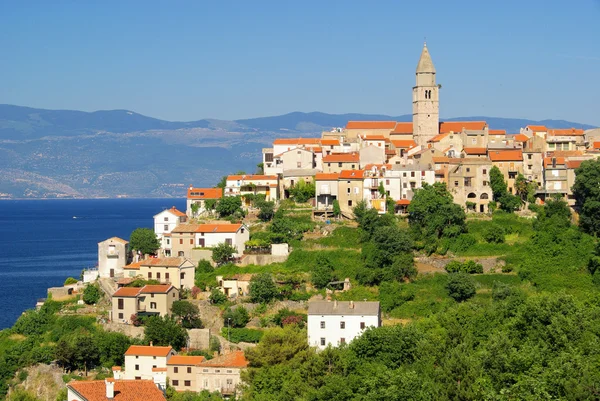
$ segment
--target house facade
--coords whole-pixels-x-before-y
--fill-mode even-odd
[[[177,289],[191,289],[194,285],[195,266],[190,260],[183,257],[166,257],[162,258],[150,258],[140,262],[139,265],[138,275],[145,279],[152,280],[156,280],[161,283],[173,285]]]
[[[177,225],[185,223],[187,220],[187,215],[184,213],[178,210],[173,206],[171,209],[167,209],[153,216],[154,220],[154,231],[158,238],[160,242],[165,234],[169,234]]]
[[[98,273],[100,278],[117,277],[121,277],[123,274],[123,267],[128,263],[128,241],[117,237],[113,237],[98,243]]]
[[[330,301],[314,301],[308,303],[308,321],[307,325],[308,339],[309,346],[316,347],[319,349],[325,349],[328,345],[337,346],[345,343],[349,343],[355,338],[361,335],[364,330],[368,327],[381,327],[381,315],[379,302]]]
[[[267,201],[276,201],[279,199],[278,188],[278,175],[231,175],[226,178],[226,185],[224,193],[224,196],[241,196],[242,198],[246,195],[256,195],[260,194],[264,195]],[[249,206],[249,202],[245,202],[245,206]]]
[[[195,217],[203,215],[207,212],[207,201],[217,201],[221,199],[223,195],[223,191],[222,188],[197,188],[190,186],[187,192],[186,211],[186,215],[190,217]]]
[[[114,322],[129,324],[133,315],[158,316],[167,316],[171,314],[171,309],[173,302],[179,300],[179,290],[172,285],[164,284],[159,285],[147,285],[143,287],[123,287],[118,289],[112,296],[111,320]]]
[[[133,345],[129,347],[124,356],[125,368],[123,374],[123,378],[127,380],[153,380],[155,376],[153,369],[167,369],[167,364],[170,358],[174,356],[175,352],[171,346],[151,346]]]
[[[178,391],[197,391],[198,387],[199,387],[197,383],[198,369],[197,365],[201,364],[206,360],[204,356],[192,356],[174,355],[167,362],[167,376],[169,379],[169,384]]]
[[[339,173],[317,173],[315,176],[315,195],[316,199],[315,206],[317,210],[333,210],[333,202],[338,199],[338,183]]]
[[[204,362],[197,366],[197,374],[198,392],[205,390],[211,392],[217,391],[225,396],[229,396],[235,394],[241,381],[240,375],[242,370],[248,366],[248,360],[246,359],[243,351],[231,351],[215,358]]]

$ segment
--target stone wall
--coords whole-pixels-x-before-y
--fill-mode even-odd
[[[106,331],[118,332],[126,335],[129,337],[134,338],[138,337],[139,338],[143,338],[144,334],[144,327],[140,326],[141,327],[136,327],[132,325],[112,322],[103,323],[103,326]]]
[[[273,263],[282,263],[286,261],[288,257],[287,255],[283,256],[265,255],[255,255],[249,254],[251,255],[244,255],[244,256],[239,263],[240,266],[245,266],[253,264],[256,265],[267,265]]]
[[[189,329],[187,330],[189,338],[189,347],[193,349],[208,349],[209,347],[210,334],[210,329],[207,328],[203,329]]]
[[[482,265],[485,273],[489,272],[495,269],[500,272],[502,267],[505,266],[505,261],[501,260],[496,257],[462,257],[450,258],[428,257],[415,257],[415,262],[421,263],[432,267],[439,270],[441,272],[445,272],[445,266],[452,261],[457,260],[455,261],[464,262],[468,260],[472,260]]]

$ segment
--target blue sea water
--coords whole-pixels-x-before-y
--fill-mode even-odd
[[[134,229],[140,227],[153,228],[153,215],[172,206],[185,211],[185,199],[91,199],[89,200],[18,200],[0,201],[0,329],[11,327],[23,311],[34,307],[37,299],[46,297],[47,288],[62,285],[68,276],[79,278],[82,269],[97,266],[97,243],[113,236],[128,239]]]

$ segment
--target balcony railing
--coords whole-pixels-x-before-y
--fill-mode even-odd
[[[225,387],[221,387],[221,393],[224,394],[230,395],[234,393],[235,393],[235,387],[233,386],[227,386]]]

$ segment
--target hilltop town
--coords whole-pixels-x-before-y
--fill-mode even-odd
[[[600,282],[600,253],[596,245],[595,207],[590,202],[600,195],[583,189],[582,168],[593,168],[600,153],[600,129],[560,129],[542,126],[525,126],[518,133],[495,129],[484,121],[440,122],[440,88],[429,50],[425,44],[416,67],[416,85],[412,88],[413,122],[355,121],[323,132],[320,138],[280,138],[262,152],[257,172],[226,175],[213,189],[189,185],[185,210],[166,209],[152,217],[154,228],[134,230],[129,240],[113,237],[98,243],[98,267],[49,291],[50,297],[22,316],[12,329],[2,334],[0,345],[14,354],[27,340],[34,351],[12,364],[1,359],[3,393],[21,394],[37,391],[36,397],[49,397],[31,377],[35,365],[49,365],[62,374],[63,383],[53,384],[59,399],[83,401],[101,400],[332,399],[566,399],[585,399],[598,394],[597,289]],[[547,373],[558,366],[570,373],[559,383]],[[594,370],[579,383],[568,381]],[[565,368],[565,357],[576,361]]]

